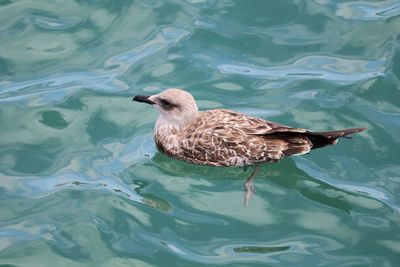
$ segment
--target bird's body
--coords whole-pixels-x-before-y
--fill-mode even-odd
[[[289,127],[230,110],[218,109],[203,111],[198,111],[196,103],[192,95],[185,91],[178,89],[168,89],[158,94],[150,96],[137,95],[132,100],[149,104],[159,109],[160,115],[157,120],[154,131],[154,137],[158,150],[171,157],[192,163],[213,166],[233,166],[238,167],[252,165],[256,166],[253,173],[248,177],[244,186],[244,204],[247,205],[251,195],[254,191],[253,180],[259,169],[259,164],[278,161],[284,157],[304,154],[313,149],[335,144],[338,138],[347,136],[365,130],[365,128],[356,128],[325,132],[314,132],[306,129]]]
[[[154,131],[155,140],[158,150],[167,155],[174,158],[196,164],[215,166],[244,166],[277,161],[284,157],[308,153],[312,149],[334,144],[337,142],[337,138],[346,136],[363,130],[366,128],[357,128],[328,132],[314,132],[305,129],[289,127],[230,110],[222,109],[217,109],[205,111],[197,111],[197,106],[192,96],[185,91],[178,89],[168,89],[157,95],[151,96],[138,96],[134,98],[135,101],[144,102],[157,106],[161,112],[156,124]]]

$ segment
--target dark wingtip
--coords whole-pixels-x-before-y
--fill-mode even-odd
[[[345,129],[337,132],[341,132],[341,136],[337,136],[340,137],[347,137],[347,135],[350,135],[356,133],[361,132],[367,129],[367,128],[362,127],[364,128],[355,128]]]
[[[341,136],[334,137],[336,138],[340,137],[350,139],[352,139],[352,137],[348,135],[352,135],[352,134],[361,132],[367,129],[368,128],[352,128],[350,129],[346,129],[342,130],[341,135]]]
[[[136,95],[138,96],[134,96],[132,99],[132,101],[140,102],[150,104],[152,105],[155,104],[153,101],[149,100],[149,97],[151,96],[141,95]]]
[[[367,130],[367,128],[363,127],[361,128],[357,128],[353,129],[354,131],[354,133],[361,132]]]

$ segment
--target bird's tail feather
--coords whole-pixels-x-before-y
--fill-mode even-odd
[[[351,138],[347,136],[352,134],[360,132],[365,130],[367,128],[351,128],[349,129],[345,129],[333,131],[325,132],[316,132],[312,134],[315,134],[320,135],[325,137],[329,139],[336,139],[342,137],[349,138]]]
[[[313,143],[313,145],[312,149],[323,147],[329,145],[336,144],[338,138],[351,138],[349,135],[360,132],[366,130],[366,128],[351,128],[349,129],[345,129],[333,131],[325,132],[311,132],[306,134],[307,138]]]

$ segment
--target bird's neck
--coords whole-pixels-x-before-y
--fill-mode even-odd
[[[196,115],[185,118],[178,119],[174,119],[170,117],[168,117],[161,113],[158,118],[155,125],[154,132],[156,134],[162,132],[165,134],[170,135],[175,135],[177,134],[188,126],[195,119]]]
[[[161,136],[177,135],[180,131],[180,126],[178,125],[176,125],[167,121],[160,116],[157,120],[156,125],[155,123],[154,134],[156,136],[158,136],[163,135]]]

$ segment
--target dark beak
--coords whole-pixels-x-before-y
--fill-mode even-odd
[[[134,101],[146,103],[152,105],[156,103],[150,100],[149,99],[150,96],[142,95],[138,95],[134,97],[133,97],[132,101]]]

